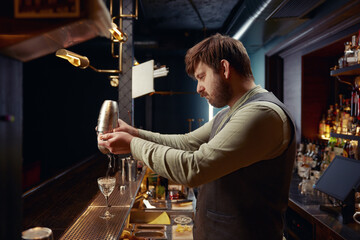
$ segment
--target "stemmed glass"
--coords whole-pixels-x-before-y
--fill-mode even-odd
[[[108,199],[110,195],[113,191],[115,187],[116,179],[115,177],[101,177],[97,179],[98,185],[103,195],[105,196],[107,209],[106,210],[104,214],[104,215],[99,216],[104,219],[109,219],[115,216],[109,212],[110,207],[108,201]]]

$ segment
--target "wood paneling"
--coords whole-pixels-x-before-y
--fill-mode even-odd
[[[318,139],[318,128],[322,115],[326,114],[326,110],[328,109],[330,104],[339,103],[338,96],[336,92],[337,80],[333,78],[329,74],[333,59],[330,57],[312,56],[311,54],[303,57],[302,98],[302,134],[304,138],[313,139]]]

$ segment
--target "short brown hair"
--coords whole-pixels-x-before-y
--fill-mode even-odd
[[[186,71],[188,75],[194,78],[194,73],[195,69],[199,62],[203,62],[209,66],[215,71],[219,71],[220,67],[220,63],[222,59],[227,60],[234,69],[242,76],[246,78],[253,78],[250,61],[249,57],[245,48],[241,42],[228,36],[224,36],[218,33],[203,40],[188,50],[185,57]]]

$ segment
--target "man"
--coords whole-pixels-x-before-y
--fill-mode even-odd
[[[119,120],[120,127],[112,133],[104,134],[98,137],[99,144],[107,148],[114,154],[119,154],[131,152],[134,158],[142,161],[155,172],[162,176],[190,187],[199,186],[194,226],[194,240],[221,239],[282,239],[283,225],[283,215],[287,207],[289,186],[295,154],[295,127],[284,105],[273,95],[255,84],[248,55],[241,42],[226,36],[217,34],[204,40],[188,50],[185,59],[187,73],[197,80],[197,92],[215,107],[230,106],[217,114],[214,119],[192,132],[182,135],[164,135],[134,128]]]

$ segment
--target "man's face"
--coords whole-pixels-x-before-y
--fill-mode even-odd
[[[194,74],[197,81],[197,91],[201,97],[205,97],[211,105],[217,108],[220,108],[228,105],[232,95],[231,87],[228,83],[224,81],[224,76],[222,76],[216,72],[214,72],[212,68],[210,68],[207,64],[200,62],[195,69]]]

